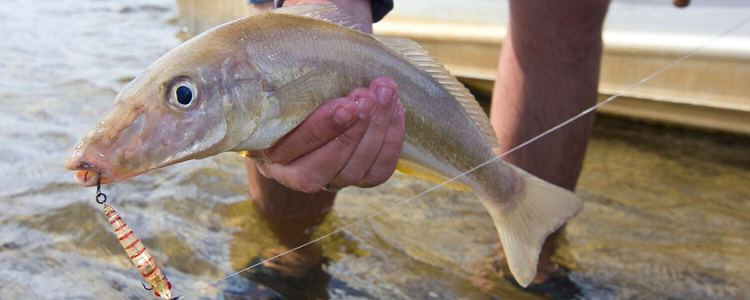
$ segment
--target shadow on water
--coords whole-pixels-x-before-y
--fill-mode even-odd
[[[360,255],[355,242],[347,238],[343,233],[335,235],[319,243],[312,244],[268,262],[260,263],[266,259],[271,258],[304,244],[342,225],[333,213],[307,217],[283,218],[266,215],[256,208],[252,201],[243,201],[226,207],[219,212],[224,216],[225,226],[236,228],[230,247],[233,269],[240,270],[255,266],[240,275],[254,284],[244,289],[229,288],[224,290],[224,296],[233,299],[255,299],[259,298],[284,299],[329,299],[329,290],[341,291],[350,296],[372,298],[366,294],[348,287],[346,283],[334,278],[324,269],[330,262],[338,259],[345,255]]]

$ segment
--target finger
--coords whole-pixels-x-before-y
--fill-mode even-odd
[[[357,184],[361,182],[375,161],[381,148],[392,121],[394,112],[397,108],[396,101],[396,96],[397,90],[396,83],[391,80],[387,79],[372,82],[370,88],[375,94],[377,101],[377,105],[373,117],[367,130],[348,162],[330,183],[338,187],[343,187]]]
[[[304,155],[287,165],[277,164],[266,164],[263,171],[282,184],[296,190],[308,193],[318,192],[334,178],[350,158],[369,125],[371,117],[370,115],[360,116],[355,124],[340,135],[316,150]],[[368,96],[359,98],[359,102],[370,106],[370,112],[374,103],[374,95],[366,95]],[[365,89],[370,94],[369,90]]]
[[[309,116],[297,127],[270,148],[262,151],[263,160],[271,162],[285,164],[319,147],[338,136],[357,121],[360,110],[358,103],[355,102],[354,98],[342,97],[327,102]]]
[[[255,167],[261,175],[267,178],[273,178],[272,174],[268,171],[267,165],[264,161],[253,158],[249,158],[253,160],[252,161]]]
[[[400,156],[405,136],[405,110],[398,98],[395,103],[397,107],[394,112],[391,126],[390,126],[376,159],[372,166],[363,180],[356,185],[360,187],[372,187],[383,183],[391,177],[395,170]]]

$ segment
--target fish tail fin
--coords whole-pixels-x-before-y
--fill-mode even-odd
[[[546,182],[519,169],[516,169],[523,180],[523,188],[512,198],[502,202],[492,201],[483,201],[491,216],[498,233],[511,273],[521,286],[526,287],[536,276],[538,260],[542,246],[548,236],[581,211],[583,202],[573,193],[567,190]]]

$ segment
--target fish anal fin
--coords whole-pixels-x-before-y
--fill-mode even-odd
[[[443,65],[438,62],[418,43],[409,39],[384,36],[374,36],[377,40],[405,58],[411,63],[429,74],[445,88],[448,92],[452,94],[462,107],[467,114],[474,122],[483,135],[492,148],[499,147],[495,133],[486,114],[475,98],[464,85],[457,80]]]
[[[399,159],[397,166],[397,170],[405,174],[413,176],[419,178],[427,180],[434,183],[442,183],[449,179],[448,178],[416,163],[402,159]],[[443,185],[446,187],[454,190],[465,191],[470,191],[470,188],[462,183],[457,181],[453,181]]]
[[[562,226],[565,222],[579,213],[582,209],[582,202],[574,193],[544,181],[516,168],[522,177],[522,187],[517,194],[503,201],[481,200],[489,212],[498,231],[503,250],[511,272],[518,283],[524,287],[529,285],[536,275],[539,257],[542,246],[549,235]]]
[[[335,4],[325,3],[316,3],[314,4],[309,4],[288,6],[275,9],[271,12],[275,13],[300,16],[322,20],[326,21],[356,30],[360,30],[362,26],[361,22],[350,15],[340,10]]]

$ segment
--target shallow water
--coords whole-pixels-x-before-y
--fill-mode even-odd
[[[301,298],[426,298],[505,299],[552,298],[749,298],[750,263],[750,139],[702,133],[600,118],[596,125],[578,191],[587,204],[582,214],[570,223],[554,259],[569,270],[567,278],[531,292],[519,289],[489,263],[496,239],[490,220],[472,195],[442,189],[335,235],[286,259],[309,264],[323,260],[326,264],[301,280],[279,277],[267,268],[255,269],[211,285],[205,284],[299,243],[382,210],[431,186],[427,183],[398,174],[386,184],[374,189],[344,189],[333,212],[316,220],[275,220],[259,214],[249,202],[241,158],[231,154],[180,164],[105,188],[112,204],[148,245],[175,286],[175,293],[193,299]],[[33,1],[7,0],[0,2],[0,153],[0,299],[118,298],[141,299],[148,295],[93,200],[94,189],[77,187],[62,164],[74,144],[105,113],[117,91],[156,58],[179,43],[173,1]],[[308,225],[321,223],[311,231]]]

